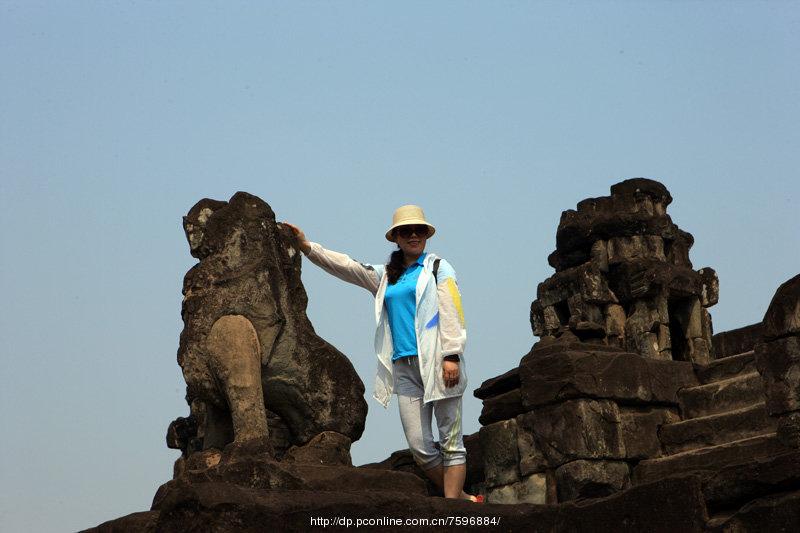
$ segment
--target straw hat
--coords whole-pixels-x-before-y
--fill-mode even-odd
[[[392,225],[386,233],[386,239],[392,242],[396,242],[392,234],[393,230],[398,227],[406,225],[426,225],[429,229],[427,237],[430,238],[435,232],[435,228],[425,220],[424,212],[421,207],[414,205],[405,205],[396,209],[393,215]]]

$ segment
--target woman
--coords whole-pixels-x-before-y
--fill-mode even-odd
[[[427,475],[443,492],[445,497],[483,501],[482,497],[471,496],[463,491],[466,469],[466,451],[464,447],[461,424],[462,396],[467,384],[463,355],[466,338],[463,313],[454,270],[445,260],[425,251],[426,242],[436,231],[426,220],[422,208],[406,204],[395,211],[392,225],[384,236],[399,246],[386,265],[362,264],[343,254],[324,249],[321,245],[308,241],[301,228],[285,223],[294,233],[303,252],[312,262],[336,277],[367,289],[374,295],[377,326],[375,344],[378,363],[374,397],[387,408],[392,392],[397,394],[401,420],[414,459]],[[431,429],[433,415],[438,425],[440,443],[437,448]]]

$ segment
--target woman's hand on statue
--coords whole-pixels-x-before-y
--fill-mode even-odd
[[[298,245],[303,253],[308,254],[311,248],[310,243],[307,239],[303,231],[297,226],[290,223],[284,221],[280,223],[290,228],[298,242]]]
[[[445,360],[442,364],[443,372],[443,379],[445,387],[449,388],[453,387],[457,385],[459,381],[459,362]]]

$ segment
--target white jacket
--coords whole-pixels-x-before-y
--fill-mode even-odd
[[[438,256],[428,252],[424,259],[423,269],[418,278],[416,290],[416,312],[415,323],[419,362],[424,388],[424,402],[459,396],[466,390],[467,382],[464,354],[466,332],[460,295],[454,270],[444,259],[440,259],[436,279],[433,275],[433,265]],[[375,316],[376,320],[375,349],[378,360],[374,394],[374,398],[387,408],[394,387],[392,359],[393,351],[392,336],[383,300],[388,282],[385,265],[372,265],[360,263],[343,254],[325,249],[320,244],[312,242],[308,257],[312,262],[336,277],[369,290],[375,297]],[[442,364],[444,356],[460,354],[459,384],[450,388],[444,386]]]

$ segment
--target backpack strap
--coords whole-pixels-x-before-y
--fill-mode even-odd
[[[436,282],[438,285],[438,274],[439,264],[441,259],[440,258],[436,258],[433,264],[433,275]]]

